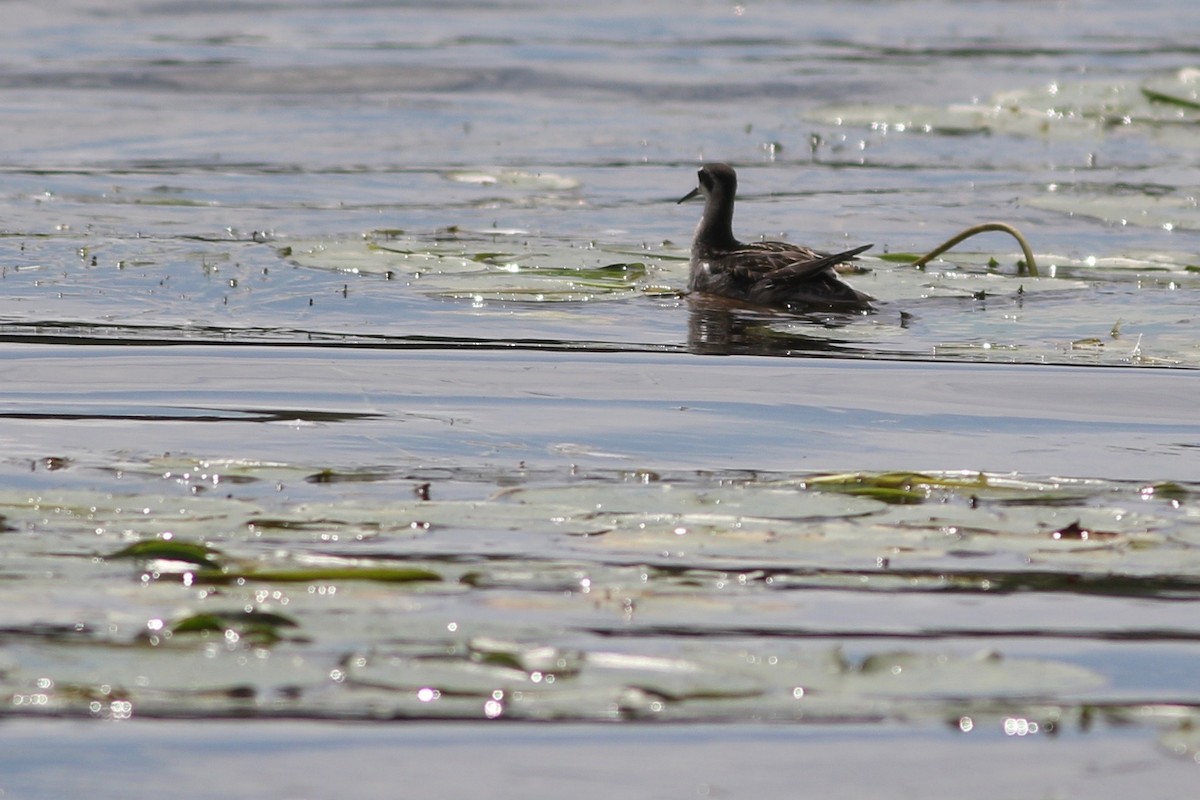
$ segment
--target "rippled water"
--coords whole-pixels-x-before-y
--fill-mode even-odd
[[[441,736],[427,763],[445,765],[498,744],[488,727],[440,728],[429,720],[557,721],[569,737],[523,733],[525,752],[572,764],[573,782],[546,768],[513,769],[500,797],[555,786],[598,797],[584,753],[591,747],[628,762],[627,785],[741,796],[775,790],[784,774],[764,766],[735,781],[698,764],[695,735],[740,758],[788,747],[829,787],[1007,796],[1087,785],[1090,796],[1125,796],[1127,785],[1175,787],[1195,754],[1197,542],[1200,212],[1197,208],[1200,30],[1186,3],[1077,2],[621,3],[588,8],[539,3],[7,3],[0,81],[6,147],[0,161],[0,596],[1,789],[18,798],[81,792],[62,763],[89,763],[88,776],[125,769],[91,728],[39,728],[51,718],[139,720],[120,729],[137,761],[165,764],[183,796],[204,796],[177,758],[155,756],[160,734],[236,773],[245,763],[201,732],[162,719],[422,720]],[[687,248],[699,207],[678,204],[702,159],[729,160],[740,172],[737,231],[829,248],[875,243],[853,283],[878,299],[870,315],[773,315],[685,297]],[[705,734],[660,728],[670,774],[653,777],[610,736],[565,722],[706,722]],[[1020,269],[1015,243],[990,233],[918,271],[905,262],[967,226],[995,218],[1018,226],[1037,254],[1039,276]],[[265,748],[349,747],[362,732],[277,726],[248,737]],[[964,766],[937,778],[913,767],[933,751]],[[295,796],[282,760],[273,763],[269,796]],[[1020,788],[1007,768],[1019,743],[1034,765]],[[421,785],[439,797],[471,794],[443,775]],[[868,776],[846,766],[856,756],[894,767]],[[1098,779],[1093,764],[1134,753]],[[368,753],[365,772],[399,765]],[[47,757],[46,735],[74,743]]]

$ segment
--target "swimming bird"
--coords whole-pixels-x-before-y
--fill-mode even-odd
[[[690,263],[689,290],[743,301],[759,306],[794,309],[818,307],[845,310],[870,310],[870,296],[856,290],[840,279],[833,268],[873,246],[869,244],[834,254],[822,253],[803,246],[778,241],[739,242],[732,232],[732,221],[737,184],[736,171],[726,163],[709,163],[698,171],[699,185],[677,202],[682,203],[698,195],[704,195],[705,207],[693,241]]]

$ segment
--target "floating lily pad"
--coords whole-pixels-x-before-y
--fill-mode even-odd
[[[278,613],[258,611],[238,611],[231,612],[206,612],[189,616],[176,622],[171,628],[173,633],[187,633],[207,631],[221,631],[231,628],[242,630],[257,628],[277,629],[299,627],[294,619]]]
[[[1093,192],[1064,190],[1028,197],[1022,202],[1032,207],[1070,215],[1098,219],[1113,225],[1157,228],[1168,231],[1200,230],[1200,207],[1197,194],[1170,196],[1156,196],[1144,194],[1114,193],[1097,194]]]
[[[110,559],[131,559],[177,561],[196,565],[208,569],[220,569],[219,559],[221,555],[220,551],[202,544],[172,540],[148,540],[138,542],[106,556]]]
[[[306,267],[337,270],[403,280],[416,291],[432,296],[477,302],[492,301],[523,302],[575,302],[599,299],[616,299],[639,295],[656,270],[648,255],[637,261],[616,258],[621,254],[564,246],[545,247],[534,251],[484,249],[483,243],[369,237],[366,241],[297,242],[290,245],[288,260]]]
[[[550,172],[538,172],[516,169],[480,169],[476,170],[456,170],[445,173],[445,177],[454,182],[487,186],[502,185],[516,188],[561,191],[566,191],[579,188],[582,184],[577,179]]]
[[[996,133],[1023,136],[1070,138],[1131,126],[1157,127],[1200,119],[1200,105],[1196,101],[1196,70],[1185,69],[1176,75],[1152,78],[1143,83],[1090,81],[1074,82],[1055,82],[1039,87],[1002,91],[983,102],[944,106],[834,106],[817,109],[813,117],[827,124],[868,128],[884,134],[929,133],[952,135]]]
[[[1174,75],[1150,79],[1142,84],[1142,92],[1150,101],[1178,106],[1189,111],[1200,111],[1200,69],[1192,68],[1184,68]]]
[[[221,634],[230,642],[244,639],[259,646],[274,644],[284,638],[283,629],[299,627],[299,623],[290,617],[277,613],[251,609],[228,612],[204,612],[188,616],[174,623],[170,629],[170,636]],[[157,645],[156,635],[148,635],[147,640]]]
[[[52,602],[23,610],[0,634],[0,687],[18,713],[119,714],[174,715],[333,715],[343,718],[734,720],[1000,719],[1006,714],[1050,720],[1042,699],[1067,709],[1120,698],[1128,678],[1097,669],[1094,659],[1036,657],[1007,651],[1030,637],[1068,636],[1096,649],[1114,629],[1125,641],[1146,626],[1075,613],[1074,606],[1131,599],[1160,605],[1153,628],[1183,623],[1185,600],[1200,598],[1200,527],[1189,503],[1197,487],[1171,480],[1130,483],[973,472],[697,473],[660,470],[524,474],[521,483],[501,489],[497,476],[443,476],[444,491],[462,493],[473,480],[475,500],[423,500],[383,479],[353,482],[354,501],[331,496],[339,484],[303,482],[312,465],[239,465],[248,492],[281,475],[311,498],[259,504],[193,494],[177,499],[173,522],[215,546],[175,552],[143,544],[122,557],[158,560],[171,555],[221,562],[180,582],[114,571],[92,558],[63,559],[37,546],[47,525],[86,554],[127,503],[120,496],[75,494],[58,519],[20,492],[0,498],[14,531],[6,534],[6,569],[20,569]],[[159,477],[168,487],[189,462],[177,458]],[[163,608],[188,610],[166,623]]]
[[[1167,708],[1160,709],[1165,717],[1174,716],[1172,728],[1164,732],[1159,739],[1160,746],[1171,755],[1188,760],[1193,763],[1200,762],[1200,719],[1196,718],[1194,708],[1185,708],[1181,707],[1177,709]]]
[[[888,503],[922,503],[930,498],[932,490],[939,488],[974,491],[988,488],[987,477],[980,473],[971,478],[963,478],[948,476],[935,476],[918,473],[907,473],[863,474],[850,474],[816,476],[808,480],[808,485],[817,489],[873,498]]]

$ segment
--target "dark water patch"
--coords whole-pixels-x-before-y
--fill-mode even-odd
[[[835,86],[799,81],[774,80],[750,83],[705,83],[701,85],[640,80],[635,82],[568,74],[561,70],[512,67],[469,68],[353,65],[312,68],[295,67],[247,69],[239,63],[198,64],[188,63],[149,63],[142,69],[76,72],[6,72],[0,76],[0,90],[35,90],[43,93],[56,90],[128,92],[215,96],[228,95],[314,96],[353,93],[427,93],[436,95],[478,93],[513,95],[532,93],[553,97],[603,94],[642,101],[707,102],[762,100],[835,100],[862,89],[863,81],[843,81]]]
[[[960,645],[985,647],[992,642],[1010,643],[1022,640],[1033,640],[1066,644],[1078,641],[1104,643],[1200,643],[1200,632],[1176,629],[1139,628],[1134,630],[1050,629],[1043,627],[1013,628],[956,628],[907,631],[884,628],[847,630],[800,627],[789,628],[744,626],[723,628],[639,625],[589,628],[588,632],[606,639],[652,639],[660,637],[683,640],[697,639],[798,640],[829,640],[852,643],[862,640],[874,643],[937,642],[949,640]],[[1200,706],[1200,697],[1193,704]]]
[[[271,423],[276,422],[340,422],[378,418],[385,415],[365,412],[346,412],[300,409],[224,409],[163,407],[158,411],[152,406],[134,411],[123,411],[107,406],[86,410],[73,406],[56,409],[48,409],[43,406],[39,411],[26,411],[10,410],[0,411],[0,419],[49,420],[77,421],[98,420],[155,422],[214,422],[218,423],[241,422]]]
[[[115,345],[158,347],[192,346],[202,342],[219,347],[310,347],[357,350],[477,350],[616,353],[627,352],[686,352],[684,346],[654,343],[501,339],[493,340],[444,336],[392,336],[312,330],[284,329],[240,329],[195,327],[182,332],[175,326],[117,326],[47,322],[26,326],[0,325],[0,343],[111,347]],[[830,349],[823,342],[820,349]],[[28,331],[13,332],[22,328]]]
[[[939,64],[949,61],[969,63],[978,60],[1012,60],[1018,62],[1030,59],[1055,59],[1070,58],[1107,63],[1122,57],[1141,62],[1151,49],[1158,56],[1185,61],[1200,54],[1200,47],[1189,41],[1155,38],[1139,42],[1123,38],[1099,37],[1084,37],[1078,40],[1065,40],[1051,45],[1041,42],[1023,44],[1008,38],[980,36],[974,37],[955,37],[952,42],[907,45],[877,44],[840,40],[823,40],[818,43],[833,52],[832,59],[853,62],[891,64],[908,62]]]
[[[20,626],[6,626],[0,627],[0,640],[7,639],[12,640],[23,639],[75,642],[94,636],[96,632],[85,625],[80,624],[72,625],[33,624]]]

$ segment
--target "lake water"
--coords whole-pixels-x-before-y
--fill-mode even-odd
[[[1199,741],[1200,423],[1196,415],[1200,272],[1200,20],[1187,2],[811,2],[554,4],[545,2],[71,2],[7,2],[0,60],[0,545],[0,794],[21,798],[137,795],[119,776],[141,767],[157,776],[139,789],[188,797],[389,796],[400,780],[434,796],[611,796],[760,796],[803,781],[820,792],[1127,797],[1132,787],[1164,793],[1194,778]],[[704,159],[732,162],[741,178],[735,228],[744,239],[787,238],[825,249],[875,243],[852,282],[878,299],[871,314],[774,314],[684,296],[687,251],[700,206],[679,204]],[[1038,257],[1032,277],[1012,239],[990,232],[918,271],[906,263],[966,227],[995,219],[1018,227]]]

